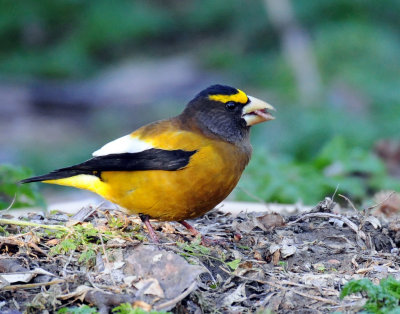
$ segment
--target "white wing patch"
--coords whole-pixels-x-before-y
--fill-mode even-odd
[[[106,144],[101,148],[92,154],[94,157],[107,155],[112,154],[131,153],[135,153],[143,151],[149,149],[154,148],[152,145],[142,140],[135,138],[130,135],[127,135],[110,142]]]

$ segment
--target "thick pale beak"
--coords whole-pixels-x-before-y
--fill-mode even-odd
[[[243,107],[242,112],[242,117],[246,122],[248,127],[259,123],[275,119],[267,110],[271,110],[275,111],[275,108],[271,105],[263,101],[251,96],[248,96],[250,102],[245,106]]]

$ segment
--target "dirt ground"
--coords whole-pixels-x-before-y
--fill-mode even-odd
[[[87,207],[72,217],[54,211],[46,217],[34,213],[23,224],[7,220],[7,214],[0,219],[0,313],[56,313],[59,309],[78,307],[84,304],[94,307],[101,313],[107,313],[120,304],[126,302],[149,311],[169,311],[177,313],[309,313],[354,312],[360,310],[365,300],[356,295],[341,300],[339,296],[342,286],[352,279],[369,278],[375,282],[390,275],[400,280],[398,247],[400,240],[400,220],[393,219],[389,223],[366,212],[339,209],[330,199],[325,199],[309,212],[287,217],[268,213],[242,213],[236,216],[214,211],[191,223],[210,240],[207,246],[202,245],[200,237],[195,238],[179,223],[152,222],[162,243],[158,244],[149,243],[146,230],[137,219],[117,210]]]

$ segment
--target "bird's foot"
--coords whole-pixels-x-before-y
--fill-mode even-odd
[[[205,246],[220,245],[222,245],[227,246],[227,242],[223,241],[224,240],[212,239],[208,238],[203,235],[191,225],[185,221],[179,221],[183,226],[187,228],[188,231],[192,233],[195,237],[200,236],[201,238],[201,244]]]
[[[145,225],[149,233],[150,239],[151,237],[152,242],[156,243],[160,243],[159,238],[155,232],[155,231],[150,222],[149,218],[151,218],[147,215],[141,214],[139,214],[139,216],[142,221]]]

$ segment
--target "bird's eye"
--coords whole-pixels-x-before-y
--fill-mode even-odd
[[[236,103],[231,101],[227,103],[225,104],[227,105],[225,105],[227,109],[231,111],[235,109],[236,107]]]

